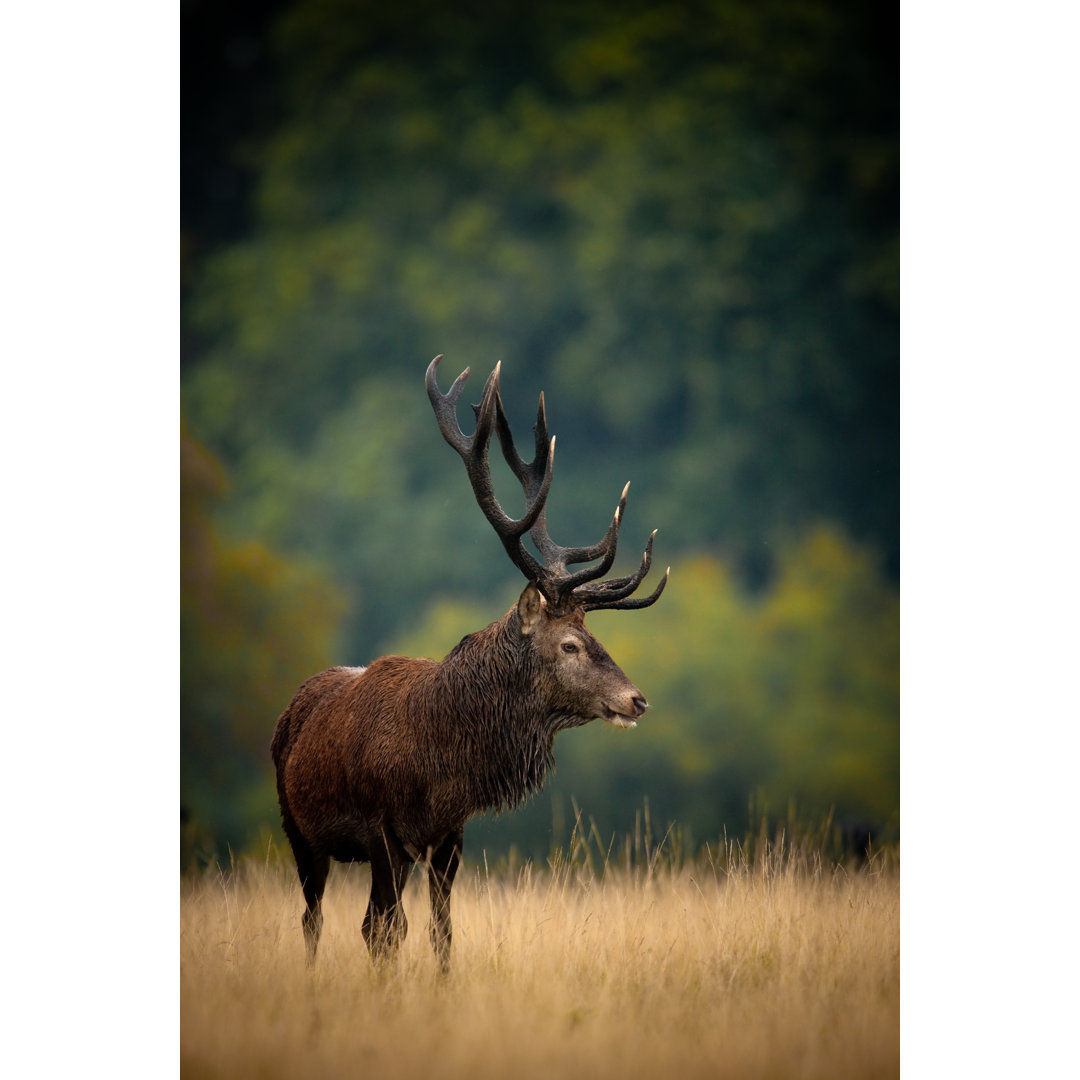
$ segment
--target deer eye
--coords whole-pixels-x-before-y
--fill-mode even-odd
[[[578,646],[572,642],[564,642],[561,647],[564,652],[568,654],[575,654],[579,652]]]

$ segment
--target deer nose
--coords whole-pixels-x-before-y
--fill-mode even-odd
[[[648,702],[642,696],[634,696],[632,699],[632,703],[634,710],[634,716],[639,717],[644,714],[644,713],[648,707]]]

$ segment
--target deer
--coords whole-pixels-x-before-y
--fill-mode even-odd
[[[552,762],[556,734],[599,718],[618,728],[634,728],[649,704],[584,623],[589,611],[645,608],[656,602],[667,583],[671,567],[648,598],[632,597],[651,567],[654,529],[635,573],[601,582],[613,564],[630,484],[624,487],[607,533],[596,545],[565,547],[551,541],[545,508],[553,476],[555,437],[549,439],[542,391],[535,426],[535,457],[527,465],[518,454],[502,403],[498,362],[485,384],[471,437],[458,426],[457,405],[470,370],[467,366],[444,395],[437,385],[438,355],[426,369],[426,387],[441,434],[463,460],[476,502],[527,583],[516,603],[497,621],[463,638],[442,661],[386,655],[363,667],[334,666],[305,681],[277,721],[271,747],[284,832],[292,848],[306,906],[301,918],[308,966],[314,963],[323,923],[322,902],[331,860],[370,863],[372,888],[361,930],[373,962],[379,964],[394,956],[408,929],[401,896],[414,863],[426,864],[431,911],[429,937],[440,971],[449,972],[452,937],[450,894],[462,856],[465,823],[478,813],[516,808],[541,787]],[[526,498],[525,512],[516,520],[505,513],[494,494],[488,452],[493,433]],[[523,544],[528,533],[540,560]]]

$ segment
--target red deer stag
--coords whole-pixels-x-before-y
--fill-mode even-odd
[[[613,562],[629,484],[623,491],[607,534],[597,545],[563,548],[548,537],[544,508],[553,475],[554,437],[549,442],[542,393],[535,427],[536,455],[528,465],[517,454],[500,398],[498,365],[486,382],[471,438],[459,429],[455,412],[469,369],[442,395],[435,377],[441,354],[427,368],[426,385],[442,435],[463,458],[476,499],[512,560],[529,582],[515,605],[501,619],[463,639],[442,662],[386,655],[365,667],[334,667],[305,681],[279,719],[271,745],[284,828],[292,847],[306,903],[303,925],[309,963],[314,960],[322,924],[321,901],[331,860],[371,862],[372,885],[362,932],[374,960],[391,955],[408,930],[400,898],[413,861],[427,862],[431,908],[430,938],[441,968],[448,970],[451,944],[450,893],[461,855],[465,821],[486,809],[515,807],[542,786],[556,733],[600,717],[617,727],[633,727],[648,702],[583,624],[589,610],[643,608],[657,601],[669,574],[647,598],[630,599],[650,568],[653,532],[636,573],[599,583]],[[487,451],[494,430],[509,466],[523,486],[527,505],[520,520],[507,516],[494,496]],[[524,534],[530,533],[543,564],[523,546]],[[597,563],[571,573],[569,564]]]

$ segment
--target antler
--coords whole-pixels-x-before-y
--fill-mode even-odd
[[[564,547],[554,543],[547,532],[545,504],[552,480],[555,438],[548,438],[543,392],[540,396],[535,433],[535,455],[533,461],[525,464],[516,449],[499,393],[500,363],[489,376],[479,406],[473,406],[478,424],[472,437],[464,435],[457,423],[456,406],[470,369],[464,369],[444,396],[438,389],[435,369],[444,356],[438,355],[427,368],[426,385],[442,435],[462,457],[478,503],[495,530],[511,559],[529,581],[535,581],[550,605],[559,610],[638,609],[655,603],[666,585],[670,566],[654,592],[647,598],[629,599],[650,569],[654,533],[650,536],[637,573],[605,582],[595,581],[609,570],[615,559],[619,528],[625,509],[629,484],[624,487],[611,524],[604,538],[597,544],[581,547]],[[493,426],[496,431],[505,460],[522,485],[526,499],[526,513],[517,521],[506,515],[495,498],[487,456]],[[543,560],[543,566],[524,548],[523,537],[528,531]],[[571,573],[568,565],[598,560],[597,565]]]

